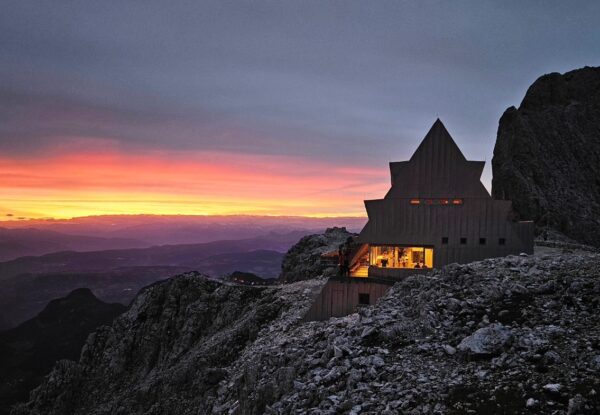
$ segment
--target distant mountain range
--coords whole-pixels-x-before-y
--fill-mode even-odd
[[[187,271],[198,271],[214,277],[219,277],[237,271],[250,272],[265,278],[274,278],[279,275],[283,254],[305,233],[301,232],[291,232],[285,235],[271,234],[264,237],[240,240],[218,241],[199,244],[157,246],[148,248],[79,252],[68,251],[38,256],[24,257],[0,263],[0,330],[11,327],[35,315],[53,298],[60,297],[77,288],[84,287],[90,288],[101,300],[128,304],[141,288],[156,281]]]
[[[9,414],[10,405],[26,399],[30,390],[36,387],[57,361],[61,359],[78,360],[83,345],[89,334],[99,326],[110,324],[114,318],[124,312],[126,307],[120,304],[108,304],[98,300],[89,289],[78,289],[63,298],[56,299],[50,302],[39,315],[13,329],[0,333],[0,405],[0,415]]]
[[[0,226],[13,229],[31,228],[73,235],[93,235],[93,237],[131,239],[150,245],[179,244],[191,244],[233,239],[247,239],[263,236],[272,232],[287,233],[301,230],[304,234],[322,232],[328,227],[339,226],[347,227],[351,231],[359,231],[366,222],[366,217],[331,217],[319,218],[292,216],[254,216],[244,215],[210,216],[160,215],[107,215],[105,216],[92,216],[61,220],[50,219],[46,220],[6,221],[0,222]]]
[[[277,278],[280,273],[283,254],[303,236],[313,233],[319,233],[332,226],[346,226],[350,230],[358,230],[364,225],[365,217],[328,218],[245,216],[116,215],[83,217],[65,220],[0,221],[0,330],[9,328],[35,315],[52,299],[65,295],[76,288],[89,287],[101,300],[127,304],[143,286],[185,271],[196,271],[215,277],[228,275],[235,271],[251,273],[263,278]]]
[[[0,227],[0,261],[6,261],[18,258],[24,256],[31,256],[42,255],[54,252],[71,250],[76,251],[94,251],[110,249],[142,248],[150,246],[151,244],[135,239],[130,238],[102,237],[66,234],[50,230],[43,230],[31,228],[27,228],[9,229]]]
[[[0,263],[0,281],[22,274],[33,273],[82,272],[102,271],[119,268],[141,266],[167,266],[182,267],[202,271],[199,267],[204,264],[205,259],[215,255],[240,253],[259,250],[271,250],[283,253],[303,236],[305,232],[292,232],[285,234],[278,234],[272,233],[262,237],[248,239],[215,241],[206,243],[177,245],[165,245],[146,248],[125,249],[83,252],[65,251],[33,257],[24,257]]]

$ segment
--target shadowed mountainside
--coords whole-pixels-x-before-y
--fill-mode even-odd
[[[13,329],[0,333],[0,373],[0,414],[7,414],[11,405],[27,398],[29,391],[40,383],[42,379],[51,369],[56,362],[61,359],[77,360],[84,343],[89,334],[99,326],[111,323],[114,318],[125,311],[126,307],[120,304],[108,304],[99,300],[87,289],[79,289],[62,298],[51,301],[39,315]]]
[[[274,325],[285,315],[284,321],[299,317],[298,309],[307,307],[310,295],[304,292],[306,287],[315,286],[323,282],[310,282],[300,287],[288,287],[281,289],[242,286],[210,280],[197,273],[190,273],[148,286],[139,294],[127,312],[117,319],[111,327],[103,327],[90,337],[82,353],[81,362],[93,371],[89,372],[74,362],[62,361],[57,365],[74,377],[50,375],[48,382],[58,381],[64,396],[55,396],[58,407],[42,409],[46,413],[97,413],[119,407],[113,403],[131,392],[139,397],[120,409],[124,413],[209,413],[222,386],[221,382],[229,377],[227,367],[243,363],[243,351],[259,337],[277,336]],[[102,390],[96,390],[96,384],[87,382],[88,375],[104,385]]]
[[[580,242],[600,246],[600,67],[586,67],[563,74],[554,73],[542,76],[531,85],[518,109],[512,107],[507,109],[500,120],[492,164],[493,171],[492,192],[495,198],[512,200],[515,211],[524,219],[534,220],[538,228],[551,227]]]

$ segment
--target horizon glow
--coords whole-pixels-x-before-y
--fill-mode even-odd
[[[85,216],[123,214],[189,215],[253,215],[318,217],[365,216],[363,198],[383,197],[388,187],[389,174],[384,166],[379,169],[341,165],[334,165],[288,156],[272,156],[208,152],[172,152],[158,151],[135,155],[113,150],[97,152],[79,150],[71,153],[36,155],[25,159],[4,157],[0,158],[0,174],[4,179],[0,185],[2,196],[0,203],[1,220],[14,220],[19,217],[31,219],[49,218],[62,219]]]

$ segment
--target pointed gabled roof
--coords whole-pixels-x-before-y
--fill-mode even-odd
[[[437,152],[443,152],[451,156],[461,160],[466,160],[460,149],[451,136],[440,119],[438,117],[412,156],[410,161],[423,157],[427,157],[429,154]]]
[[[392,187],[385,198],[449,198],[472,197],[491,197],[480,181],[480,178],[485,162],[481,161],[467,161],[463,154],[441,121],[437,119],[412,156],[409,161],[389,163],[392,177]]]

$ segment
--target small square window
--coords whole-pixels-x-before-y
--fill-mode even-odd
[[[447,245],[448,243],[448,239],[450,238],[446,237],[442,237],[442,242],[441,240],[442,245]]]
[[[460,240],[460,244],[462,245],[466,245],[467,243],[467,238],[463,237],[461,237]]]
[[[502,246],[506,244],[506,239],[504,238],[499,238],[498,242],[500,246],[501,244]]]
[[[479,244],[482,245],[486,245],[486,238],[479,238]]]
[[[359,293],[358,296],[358,301],[359,305],[370,305],[370,294],[368,293]]]

